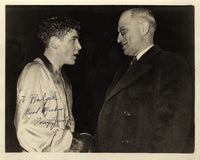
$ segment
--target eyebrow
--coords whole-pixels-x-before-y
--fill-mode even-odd
[[[78,39],[80,37],[78,36],[72,36],[72,38]]]

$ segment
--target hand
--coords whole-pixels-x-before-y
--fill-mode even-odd
[[[73,138],[71,146],[69,150],[69,152],[89,152],[94,151],[94,145],[93,138],[90,134],[86,133],[83,133],[79,134],[75,134]]]
[[[83,147],[83,142],[82,141],[75,138],[73,138],[71,146],[69,150],[69,152],[81,152],[81,151]]]

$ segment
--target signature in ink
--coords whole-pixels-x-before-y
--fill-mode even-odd
[[[56,123],[66,122],[68,120],[64,119],[66,120],[58,120],[56,116],[54,119],[54,120],[47,121],[43,121],[41,117],[36,119],[38,119],[38,121],[33,125],[37,126],[35,125],[45,125],[46,129],[47,128],[49,127],[51,131],[53,128],[55,128]]]

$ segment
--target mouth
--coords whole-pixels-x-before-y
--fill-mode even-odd
[[[125,49],[127,45],[127,43],[123,43],[121,44],[123,48],[124,49]]]
[[[77,59],[78,55],[78,53],[75,53],[73,56],[74,59]]]

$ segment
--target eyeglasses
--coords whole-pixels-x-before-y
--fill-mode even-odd
[[[126,32],[127,34],[127,29],[123,27],[121,27],[119,31],[119,33],[123,36],[125,36]]]
[[[137,25],[143,22],[137,22],[137,24],[132,24],[134,23],[127,24],[125,27],[124,25],[119,28],[119,34],[122,34],[120,35],[124,37],[128,31],[135,27]]]

